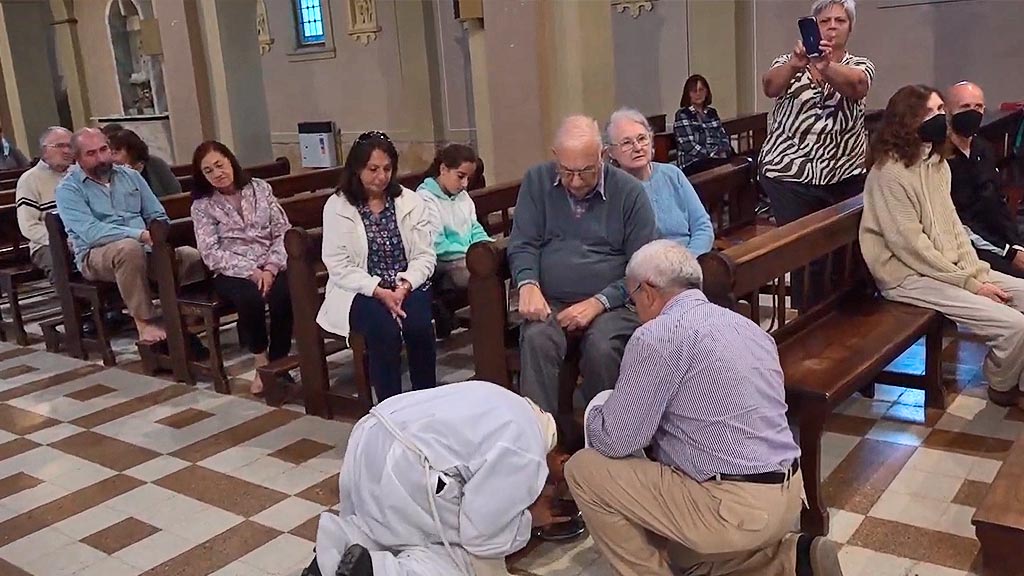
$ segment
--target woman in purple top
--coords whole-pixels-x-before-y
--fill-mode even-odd
[[[286,273],[286,255],[283,242],[285,233],[290,226],[287,216],[275,197],[270,185],[263,180],[249,177],[241,168],[236,157],[223,143],[208,141],[199,145],[193,156],[193,203],[191,209],[198,249],[205,264],[213,274],[213,287],[219,297],[231,303],[237,311],[239,340],[255,355],[256,369],[289,354],[292,336],[292,311]],[[257,373],[249,389],[254,395],[262,394],[263,386]],[[266,307],[270,309],[270,330],[268,339]]]

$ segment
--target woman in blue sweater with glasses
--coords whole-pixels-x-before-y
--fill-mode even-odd
[[[652,132],[649,124],[643,114],[636,110],[628,108],[621,108],[612,114],[606,129],[609,154],[619,167],[639,179],[642,183],[654,211],[659,234],[663,238],[672,240],[686,247],[696,256],[711,251],[714,239],[714,232],[710,217],[693,187],[679,168],[672,164],[653,162]]]

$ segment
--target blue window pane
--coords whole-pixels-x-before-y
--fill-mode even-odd
[[[303,45],[323,43],[325,40],[321,7],[321,0],[296,0],[296,12],[299,36],[299,43]]]

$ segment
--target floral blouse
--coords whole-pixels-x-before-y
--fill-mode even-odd
[[[240,211],[222,194],[214,192],[211,196],[194,201],[191,208],[198,250],[205,264],[213,273],[232,277],[247,278],[261,268],[274,274],[286,268],[286,253],[284,247],[284,235],[290,226],[287,216],[274,195],[271,187],[266,181],[254,178],[240,193]]]
[[[380,288],[393,289],[397,286],[397,274],[407,269],[408,263],[398,224],[394,201],[392,198],[388,198],[385,208],[378,214],[374,214],[366,203],[357,209],[365,226],[368,249],[367,271],[370,275],[380,277]]]

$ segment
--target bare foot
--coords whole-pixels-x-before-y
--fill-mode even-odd
[[[263,393],[264,387],[261,379],[257,371],[251,383],[250,389],[250,393],[254,395],[259,395]],[[264,353],[254,355],[254,367],[257,369],[266,365],[270,362],[269,361],[265,353]]]
[[[167,336],[165,329],[157,324],[136,321],[136,324],[139,335],[139,340],[145,342],[157,342],[166,340]]]

